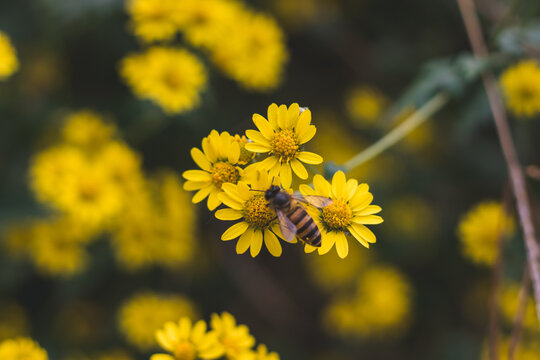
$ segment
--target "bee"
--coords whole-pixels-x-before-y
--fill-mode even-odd
[[[330,205],[333,201],[329,198],[320,196],[306,196],[292,195],[285,191],[278,186],[273,185],[263,193],[268,202],[268,206],[273,209],[276,213],[281,231],[285,239],[291,243],[297,235],[303,242],[315,247],[321,247],[321,234],[317,225],[313,219],[307,212],[301,203],[307,203],[319,208]]]

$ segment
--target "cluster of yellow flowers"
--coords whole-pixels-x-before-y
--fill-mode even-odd
[[[503,208],[501,204],[493,201],[485,201],[476,205],[466,214],[462,218],[458,226],[458,235],[462,245],[463,254],[474,263],[485,265],[493,265],[496,259],[497,251],[497,245],[499,237],[506,238],[512,235],[515,229],[515,223],[513,219]]]
[[[169,321],[161,329],[156,332],[156,338],[160,346],[169,354],[155,354],[151,356],[151,360],[181,360],[214,359],[221,358],[231,360],[279,360],[279,355],[274,352],[269,352],[264,344],[260,344],[255,348],[255,338],[251,335],[248,326],[236,324],[236,319],[229,312],[224,312],[220,315],[215,313],[211,315],[210,330],[203,319],[193,323],[189,317],[183,317],[176,323]]]
[[[253,121],[258,130],[246,130],[246,137],[213,131],[202,142],[202,151],[194,147],[190,153],[201,170],[188,170],[182,174],[187,180],[183,188],[191,191],[198,190],[192,199],[195,204],[207,198],[208,209],[213,210],[223,203],[226,207],[217,211],[215,215],[219,220],[239,221],[224,232],[222,240],[227,241],[240,237],[235,248],[240,255],[249,249],[253,258],[260,252],[263,242],[273,256],[281,256],[282,250],[279,238],[284,239],[274,210],[269,207],[263,193],[273,185],[279,185],[285,190],[292,193],[293,173],[301,180],[308,179],[308,172],[304,164],[315,165],[322,163],[322,156],[303,150],[303,146],[315,136],[316,128],[311,122],[311,111],[295,103],[289,106],[272,104],[268,109],[267,119],[258,114],[253,114]],[[319,255],[327,253],[335,245],[338,255],[344,259],[348,253],[347,236],[351,235],[365,247],[376,241],[375,235],[365,225],[378,224],[384,220],[376,214],[382,210],[379,206],[371,205],[373,197],[367,184],[360,184],[354,179],[347,179],[343,171],[337,171],[330,182],[317,174],[313,179],[313,188],[303,183],[299,189],[304,197],[323,197],[331,200],[331,204],[318,208],[310,206],[306,209],[317,225],[322,235],[322,246],[318,248]],[[305,250],[308,254],[318,249],[306,242]]]
[[[47,360],[49,359],[46,351],[42,348],[36,342],[29,338],[21,337],[19,338],[14,338],[5,340],[0,343],[0,359],[5,360],[18,360],[22,359],[35,360]]]
[[[30,185],[37,200],[55,212],[49,218],[23,221],[8,230],[6,243],[10,251],[28,256],[43,273],[54,275],[72,275],[84,269],[89,259],[84,246],[105,231],[110,232],[116,257],[124,268],[132,270],[155,264],[172,267],[184,264],[190,260],[193,254],[194,212],[188,198],[175,175],[167,173],[148,180],[142,170],[140,157],[125,143],[118,138],[116,128],[95,113],[85,110],[68,115],[61,130],[61,140],[36,154],[32,160],[30,170]]]
[[[0,81],[5,80],[18,70],[19,64],[15,49],[11,43],[9,38],[4,32],[0,31]]]
[[[505,99],[507,108],[515,115],[519,117],[529,118],[540,114],[540,65],[537,60],[522,60],[517,64],[505,70],[501,76],[500,82]]]
[[[288,57],[283,32],[274,20],[269,16],[252,11],[237,0],[127,0],[126,7],[131,19],[130,26],[135,35],[146,43],[159,42],[172,42],[177,32],[181,32],[189,44],[202,50],[207,54],[217,68],[248,89],[262,91],[274,89],[281,81],[283,69]],[[207,78],[205,67],[199,59],[187,50],[170,45],[150,46],[142,53],[129,55],[122,60],[120,74],[138,97],[155,102],[169,114],[178,114],[192,109],[200,103],[200,95],[206,86]]]
[[[118,324],[121,331],[124,335],[129,343],[144,351],[151,349],[156,347],[155,333],[163,324],[171,319],[176,319],[186,317],[190,319],[194,319],[198,318],[198,312],[195,305],[187,297],[180,295],[166,295],[149,292],[143,292],[135,295],[128,299],[121,307],[118,313]]]

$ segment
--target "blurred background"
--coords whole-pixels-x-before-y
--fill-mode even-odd
[[[533,0],[477,0],[477,7],[493,57],[484,63],[474,62],[459,10],[455,1],[296,0],[175,1],[141,0],[41,0],[0,2],[0,340],[29,336],[47,350],[50,359],[147,359],[159,350],[153,332],[166,321],[185,316],[208,320],[211,313],[228,311],[282,359],[486,359],[491,301],[497,301],[500,359],[505,357],[524,271],[524,244],[511,199],[504,201],[508,185],[506,169],[478,71],[487,67],[501,75],[512,69],[522,73],[502,82],[520,158],[530,169],[530,192],[534,203],[540,199],[539,167],[540,88],[529,83],[522,108],[510,99],[524,81],[540,84],[540,3]],[[265,114],[270,103],[309,106],[317,133],[308,148],[324,157],[326,165],[312,170],[327,175],[392,129],[439,91],[451,93],[451,102],[392,148],[347,174],[369,185],[376,205],[381,206],[384,223],[372,228],[378,239],[369,250],[352,240],[348,257],[341,260],[334,250],[325,255],[304,254],[303,247],[285,244],[282,256],[275,258],[264,249],[257,258],[236,254],[234,243],[219,240],[229,224],[216,219],[203,203],[192,205],[190,193],[182,189],[182,171],[197,168],[189,153],[214,129],[240,135],[252,127],[252,113]],[[517,359],[540,359],[539,330],[531,297],[527,309]],[[496,291],[492,287],[498,237],[504,238]]]

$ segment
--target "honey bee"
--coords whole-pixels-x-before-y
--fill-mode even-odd
[[[306,243],[317,248],[321,246],[321,234],[317,225],[313,219],[307,212],[301,203],[308,203],[316,207],[321,208],[329,205],[333,202],[330,198],[319,196],[306,196],[292,195],[278,187],[274,185],[265,191],[264,197],[268,202],[268,206],[275,211],[278,219],[280,228],[285,240],[292,242],[296,236]]]

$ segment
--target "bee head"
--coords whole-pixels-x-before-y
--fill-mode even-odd
[[[269,189],[265,191],[265,198],[267,201],[275,197],[281,190],[279,186],[273,185],[269,188]]]

